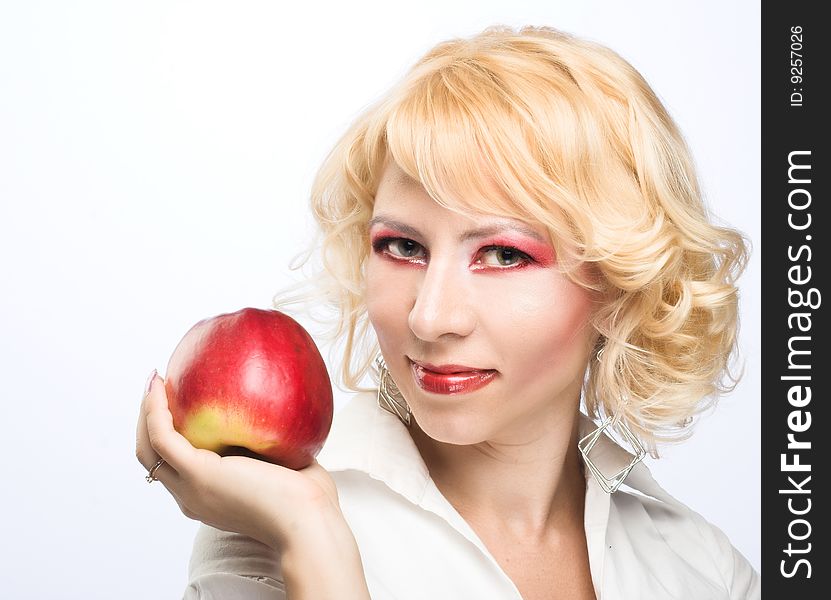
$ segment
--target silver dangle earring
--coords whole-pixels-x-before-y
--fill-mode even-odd
[[[611,494],[617,490],[635,466],[644,458],[646,453],[640,441],[630,430],[623,419],[618,419],[613,415],[605,418],[601,424],[593,431],[584,437],[577,443],[585,464],[596,481],[605,492]],[[590,458],[590,454],[595,445],[606,430],[617,430],[621,436],[632,448],[634,455],[629,464],[610,476],[606,476],[595,462]],[[605,342],[596,353],[597,362],[603,362],[603,353],[606,347]]]
[[[608,416],[598,428],[581,439],[578,444],[579,449],[583,457],[584,462],[600,486],[605,492],[610,494],[615,492],[632,470],[645,456],[646,452],[641,443],[621,419],[615,424],[614,416]],[[596,463],[590,459],[591,451],[605,430],[615,428],[634,451],[634,456],[631,462],[626,466],[610,476],[604,475]]]
[[[380,407],[395,415],[403,422],[405,426],[409,427],[411,423],[411,410],[409,406],[392,378],[384,360],[380,352],[376,357],[374,362],[379,371],[378,403]]]

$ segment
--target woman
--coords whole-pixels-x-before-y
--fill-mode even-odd
[[[720,531],[660,489],[640,460],[647,448],[688,435],[692,417],[731,385],[727,366],[737,338],[737,292],[734,282],[745,261],[745,245],[739,233],[710,224],[687,149],[673,121],[639,73],[611,50],[548,28],[496,28],[467,40],[451,40],[432,49],[388,95],[359,118],[331,153],[314,183],[312,206],[321,228],[324,271],[314,283],[340,315],[334,332],[346,342],[340,380],[357,395],[336,415],[332,433],[317,461],[299,473],[251,459],[196,450],[173,430],[161,379],[153,375],[138,424],[137,457],[176,499],[185,515],[202,521],[191,560],[187,598],[508,598],[754,598],[760,596],[758,576]],[[376,389],[360,388],[375,359]]]

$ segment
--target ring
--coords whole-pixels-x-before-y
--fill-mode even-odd
[[[145,478],[148,483],[151,483],[159,480],[155,476],[156,471],[166,462],[164,459],[160,459],[149,471]]]

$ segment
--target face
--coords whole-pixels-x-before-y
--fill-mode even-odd
[[[366,294],[368,315],[391,375],[410,406],[419,427],[433,439],[452,444],[474,444],[488,440],[517,441],[541,434],[541,428],[553,418],[575,416],[589,353],[597,335],[588,322],[591,312],[591,295],[559,272],[554,250],[543,227],[497,216],[467,217],[446,209],[431,199],[424,189],[391,162],[384,172],[378,189],[369,234],[372,249],[366,267]],[[435,371],[456,371],[455,375]]]

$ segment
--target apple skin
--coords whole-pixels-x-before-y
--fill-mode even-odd
[[[331,426],[333,414],[333,392],[326,366],[311,336],[292,318],[276,310],[244,308],[239,311],[201,320],[187,332],[174,351],[167,366],[165,387],[175,428],[195,446],[226,455],[241,454],[255,457],[296,470],[308,466],[323,446]]]

